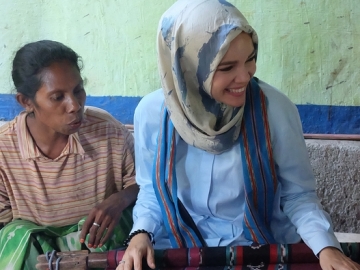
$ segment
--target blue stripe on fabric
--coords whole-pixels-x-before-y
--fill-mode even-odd
[[[244,208],[245,216],[246,216],[249,224],[249,226],[255,235],[257,239],[257,241],[253,240],[251,235],[250,230],[246,229],[247,227],[248,226],[244,225],[244,230],[245,238],[251,241],[252,240],[257,243],[264,244],[265,244],[269,243],[269,239],[257,228],[259,228],[259,224],[257,222],[253,217],[255,212],[248,207]]]
[[[261,244],[272,243],[276,243],[270,231],[270,222],[272,215],[271,207],[265,207],[273,205],[274,191],[270,165],[270,161],[268,158],[268,150],[266,144],[266,135],[264,125],[264,120],[262,113],[262,107],[259,87],[254,78],[251,82],[251,88],[247,89],[245,110],[243,119],[245,127],[246,137],[245,141],[244,137],[240,135],[241,151],[243,159],[249,161],[246,157],[245,148],[245,142],[247,141],[248,147],[250,154],[251,163],[243,167],[244,173],[244,183],[248,202],[246,203],[245,212],[251,227]],[[252,166],[254,174],[257,196],[254,197],[249,170],[249,166]],[[249,237],[250,233],[246,226],[244,226],[245,237]],[[258,208],[254,209],[254,201],[258,202]],[[255,169],[259,167],[262,171]]]
[[[259,215],[261,217],[265,217],[265,208],[262,207],[265,205],[264,197],[259,194],[266,194],[265,185],[262,180],[263,180],[263,176],[261,172],[254,168],[262,168],[262,166],[259,162],[258,155],[259,155],[257,147],[250,147],[254,145],[256,146],[260,140],[259,133],[254,130],[253,122],[261,121],[262,123],[262,118],[257,115],[256,108],[254,103],[252,103],[253,111],[245,110],[244,118],[251,121],[245,121],[248,142],[250,150],[251,150],[250,154],[252,162],[252,166],[254,169],[254,176],[257,181],[256,183],[258,198],[249,197],[253,202],[254,198],[259,204],[259,208],[255,210]],[[256,91],[252,91],[253,85],[251,89],[246,96],[246,104],[249,104],[251,101],[251,94],[255,100],[256,97]],[[248,192],[252,190],[249,184],[248,188]],[[254,117],[254,119],[250,118]]]
[[[276,192],[273,183],[271,166],[272,162],[269,157],[269,152],[266,146],[260,148],[260,156],[263,158],[262,163],[263,163],[261,168],[263,168],[264,172],[268,172],[265,175],[266,178],[269,179],[268,183],[270,183],[267,187],[268,193],[273,194]],[[267,136],[265,128],[265,120],[263,117],[263,112],[262,110],[267,108],[262,108],[261,103],[262,101],[260,96],[260,92],[256,91],[258,92],[256,92],[260,101],[259,104],[260,108],[258,109],[258,113],[259,121],[256,123],[261,123],[263,127],[258,130],[258,134],[260,135],[259,141],[265,143],[265,146],[267,141]],[[266,212],[268,218],[271,217],[273,211],[271,205],[273,205],[273,200],[269,200],[265,202],[266,208],[267,214]],[[266,220],[266,222],[270,222],[270,218],[269,220]],[[256,83],[256,87],[259,88],[259,87]]]
[[[185,102],[187,97],[187,89],[186,82],[184,76],[184,72],[181,65],[181,58],[182,58],[184,54],[185,46],[181,47],[179,47],[176,51],[174,59],[173,70],[178,82],[178,86],[180,90],[182,97],[182,102]]]
[[[262,178],[260,173],[258,172],[260,171],[254,168],[260,168],[260,165],[257,158],[253,158],[257,156],[256,149],[255,147],[251,147],[252,145],[256,145],[257,143],[255,137],[255,133],[253,129],[252,121],[245,121],[243,120],[245,124],[245,128],[247,136],[247,140],[249,145],[250,155],[252,164],[250,166],[255,169],[253,170],[254,174],[254,178],[257,180]],[[249,195],[249,201],[250,199],[251,203],[255,200],[259,203],[259,208],[257,209],[252,209],[257,212],[262,216],[263,207],[264,201],[259,201],[258,198],[252,198],[254,197]],[[251,195],[252,195],[251,181],[250,177],[247,177],[247,175],[250,175],[248,168],[244,168],[246,171],[245,178],[248,178],[248,182],[249,184],[246,185],[247,193],[251,192]],[[257,190],[257,194],[264,194],[264,186],[262,183],[260,186],[258,182],[255,183]],[[244,115],[244,119],[249,119],[253,116],[251,111],[245,109]],[[246,104],[251,101],[250,100],[250,95],[246,94]],[[247,92],[250,93],[250,91]],[[244,156],[245,158],[245,153]],[[261,195],[260,198],[262,197]]]
[[[273,200],[272,200],[266,195],[275,193],[272,183],[271,169],[269,166],[270,162],[268,159],[268,150],[266,146],[262,147],[262,143],[266,142],[267,140],[262,112],[261,100],[259,88],[257,84],[253,79],[251,82],[252,89],[256,88],[254,92],[252,90],[253,100],[259,100],[259,102],[253,103],[254,107],[253,112],[255,116],[254,126],[262,125],[256,129],[258,143],[254,144],[259,146],[257,150],[259,159],[257,160],[260,162],[259,167],[254,168],[261,168],[258,171],[259,177],[261,177],[263,185],[263,191],[266,197],[262,198],[259,202],[264,206],[264,211],[260,211],[260,215],[266,217],[265,222],[270,222],[269,218],[271,217],[272,211]],[[269,184],[266,184],[266,180]],[[262,199],[265,199],[264,202]]]
[[[186,223],[181,216],[178,205],[177,190],[176,165],[175,167],[176,147],[172,156],[173,160],[173,169],[171,173],[172,175],[172,183],[171,192],[173,203],[176,211],[177,221],[179,221],[179,226],[178,226],[182,236],[186,243],[186,247],[194,247],[194,244],[190,237],[190,234],[195,241],[195,246],[200,247],[202,246],[201,241],[197,237],[195,233],[192,228],[188,227]],[[170,158],[170,154],[172,143],[175,143],[173,135],[175,131],[175,128],[172,121],[168,121],[168,139],[167,152],[168,158]],[[169,166],[167,166],[166,172],[167,171],[166,175],[169,175],[168,170]],[[168,162],[169,165],[171,164]]]
[[[168,131],[167,148],[166,152],[167,158],[166,175],[165,173],[166,176],[170,176],[169,172],[171,153],[172,144],[175,143],[173,134],[174,134],[175,127],[174,126],[172,122],[168,120]],[[172,180],[170,188],[171,188],[171,192],[170,196],[172,197],[172,200],[175,205],[176,213],[178,213],[176,205],[177,199],[177,192],[176,171],[176,167],[174,163],[173,166],[171,174]],[[173,155],[175,158],[176,154],[176,147],[175,147]],[[166,179],[167,183],[167,186],[169,186],[168,179]],[[175,160],[172,161],[175,162]],[[181,229],[180,226],[179,229]]]
[[[171,50],[171,43],[173,40],[172,34],[174,22],[174,18],[172,17],[164,17],[162,21],[161,31],[163,38],[166,43],[167,47]]]
[[[219,104],[214,102],[214,101],[210,96],[204,89],[204,83],[208,78],[211,72],[211,65],[230,32],[239,27],[231,24],[226,24],[219,27],[217,31],[213,32],[208,42],[203,44],[198,54],[198,66],[196,74],[199,86],[199,92],[202,98],[202,102],[206,110],[207,111],[212,113],[220,119],[222,115]]]
[[[168,118],[168,114],[166,109],[164,109],[163,117],[157,142],[162,145],[157,145],[157,153],[155,156],[153,166],[153,185],[161,210],[163,216],[164,224],[169,236],[169,238],[173,248],[180,248],[179,244],[175,237],[174,232],[181,240],[181,242],[185,241],[186,247],[202,246],[201,242],[197,237],[194,231],[185,223],[180,214],[178,206],[176,172],[174,163],[171,172],[169,172],[170,158],[173,158],[173,162],[175,162],[175,148],[173,155],[170,155],[172,144],[176,142],[173,136],[175,128],[172,122]],[[171,173],[172,179],[172,184],[169,188],[172,190],[168,190],[168,177]],[[160,173],[159,174],[159,180],[157,177],[157,166],[159,166]],[[159,164],[157,164],[157,159],[158,155],[160,158]],[[190,234],[195,241],[195,244],[191,239]],[[169,209],[169,216],[166,210]],[[175,232],[171,229],[174,227]]]
[[[227,6],[234,7],[232,4],[224,0],[219,0],[219,2],[223,5]]]
[[[258,179],[257,185],[259,192],[258,194],[263,194],[266,196],[261,196],[257,198],[257,200],[260,206],[258,210],[259,216],[263,217],[267,216],[266,210],[267,196],[266,178],[263,165],[261,162],[261,152],[259,148],[262,144],[259,142],[264,142],[264,136],[260,133],[264,130],[263,127],[263,121],[261,113],[261,107],[259,108],[256,103],[252,102],[253,107],[252,112],[253,122],[252,120],[251,126],[253,133],[254,137],[251,143],[249,140],[249,144],[250,146],[254,145],[259,147],[253,147],[254,154],[253,152],[254,161],[256,161],[254,168],[260,168],[254,170],[256,179]],[[260,98],[257,92],[257,88],[256,91],[251,91],[254,100],[258,99]],[[260,129],[256,126],[261,125]],[[252,90],[254,87],[252,84]]]
[[[167,193],[167,189],[165,181],[165,170],[163,169],[166,165],[166,150],[167,146],[165,141],[167,134],[167,115],[168,114],[164,113],[164,117],[161,129],[164,134],[160,139],[160,141],[158,137],[158,143],[161,143],[160,152],[155,155],[153,166],[153,185],[156,196],[158,199],[161,210],[163,217],[167,217],[167,213],[165,208],[165,204],[167,206],[170,212],[171,217],[172,221],[167,218],[164,218],[164,224],[168,232],[173,232],[170,224],[173,220],[173,225],[178,233],[180,228],[177,226],[176,213],[172,202],[170,198]],[[174,233],[169,233],[168,235],[173,248],[179,247],[176,239]],[[157,155],[160,155],[160,179],[157,179],[157,166],[156,159]],[[164,194],[163,198],[165,201],[162,200],[161,193],[158,187],[158,180],[161,189]],[[161,136],[160,132],[158,136]],[[156,149],[158,149],[158,144]]]
[[[339,106],[323,105],[307,104],[305,105],[297,105],[303,126],[304,133],[329,134],[360,134],[360,106]],[[109,112],[118,120],[125,124],[133,124],[133,117],[135,109],[142,97],[108,96],[88,96],[87,98],[86,105],[95,106],[103,109]],[[15,95],[11,94],[0,94],[0,121],[8,121],[14,118],[22,109],[15,99]]]

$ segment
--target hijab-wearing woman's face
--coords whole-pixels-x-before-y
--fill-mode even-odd
[[[42,85],[36,93],[34,105],[34,113],[37,123],[44,126],[44,129],[52,130],[58,133],[67,135],[77,132],[83,120],[84,106],[86,95],[83,85],[83,81],[79,72],[76,67],[67,61],[62,61],[60,62],[55,62],[41,72]]]
[[[239,107],[244,105],[246,96],[246,88],[250,80],[253,76],[256,70],[255,57],[257,53],[254,48],[252,39],[249,34],[242,32],[231,42],[229,48],[217,68],[213,77],[211,92],[212,97],[217,101],[233,107]]]

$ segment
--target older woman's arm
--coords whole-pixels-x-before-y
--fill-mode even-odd
[[[83,242],[87,233],[90,233],[88,244],[89,247],[93,247],[102,246],[110,237],[115,227],[119,222],[123,210],[135,202],[139,191],[138,186],[135,181],[134,143],[134,139],[131,133],[130,133],[124,126],[119,139],[120,146],[123,150],[121,163],[122,171],[122,179],[116,179],[116,181],[122,183],[122,189],[106,198],[103,202],[93,208],[90,213],[83,226],[79,241]],[[93,226],[94,222],[100,225],[99,227]],[[107,228],[107,232],[103,237],[103,234]]]
[[[13,216],[9,198],[4,184],[3,178],[2,171],[0,171],[0,229],[6,224],[12,221]]]

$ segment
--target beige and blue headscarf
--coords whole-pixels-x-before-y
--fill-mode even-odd
[[[158,32],[158,64],[165,97],[165,103],[171,119],[177,131],[183,139],[189,144],[214,154],[218,154],[229,149],[237,139],[239,135],[243,112],[243,108],[236,108],[217,102],[212,98],[211,87],[213,76],[218,65],[227,51],[231,41],[242,32],[249,33],[252,37],[255,48],[258,42],[257,35],[241,13],[236,8],[226,1],[200,0],[180,0],[164,13],[160,21]]]
[[[179,0],[164,13],[159,23],[157,44],[158,48],[158,63],[165,100],[162,115],[162,124],[159,132],[157,150],[154,161],[153,182],[155,192],[162,210],[164,223],[173,247],[183,247],[202,246],[201,236],[189,223],[181,212],[181,203],[177,197],[177,182],[175,168],[176,143],[175,136],[176,131],[185,142],[210,153],[220,154],[230,149],[240,139],[242,160],[246,161],[243,171],[246,198],[244,220],[244,232],[247,239],[260,244],[275,243],[270,227],[274,196],[277,186],[277,182],[270,141],[270,134],[266,111],[266,99],[255,78],[251,79],[246,91],[245,106],[238,108],[229,106],[218,102],[212,98],[211,88],[213,76],[218,65],[227,51],[232,40],[242,32],[250,33],[256,50],[258,39],[255,32],[238,9],[224,0]]]

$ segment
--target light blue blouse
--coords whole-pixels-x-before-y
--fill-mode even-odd
[[[323,247],[332,246],[342,249],[334,235],[329,215],[323,210],[315,191],[315,181],[310,164],[299,117],[296,107],[285,95],[260,80],[259,84],[267,98],[268,104],[268,114],[273,151],[279,183],[273,207],[273,216],[271,227],[274,238],[280,243],[296,243],[303,239],[316,255]],[[247,245],[252,243],[245,239],[243,231],[244,189],[242,170],[243,162],[241,156],[239,143],[235,144],[230,150],[218,155],[211,154],[187,144],[177,135],[176,170],[178,182],[178,196],[182,201],[195,222],[208,246],[218,246]],[[140,187],[140,191],[134,210],[134,223],[133,230],[144,229],[155,234],[156,248],[167,248],[171,247],[162,219],[161,211],[153,189],[152,178],[153,162],[160,122],[161,107],[164,100],[163,91],[159,89],[143,98],[136,109],[134,119],[135,152],[136,160],[136,180]]]

